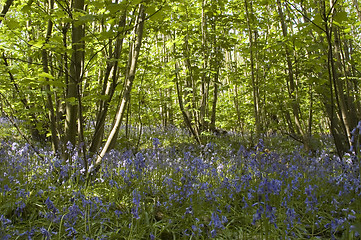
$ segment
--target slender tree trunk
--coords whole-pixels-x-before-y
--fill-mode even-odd
[[[211,118],[210,129],[213,131],[217,130],[216,129],[215,125],[216,119],[217,102],[218,98],[218,87],[219,69],[218,67],[216,74],[215,72],[214,81],[214,87],[213,98],[212,107]]]
[[[253,99],[254,113],[256,129],[256,138],[258,139],[260,138],[261,130],[260,116],[259,105],[259,93],[258,84],[256,80],[256,73],[257,69],[255,69],[254,58],[255,60],[254,53],[254,43],[253,34],[254,32],[252,26],[252,16],[253,12],[252,7],[252,2],[249,7],[249,0],[245,0],[245,7],[247,19],[248,32],[249,36],[250,61],[251,69],[252,91],[253,89]]]
[[[109,58],[113,58],[116,60],[113,62],[107,62],[107,67],[104,75],[102,75],[103,82],[102,95],[109,97],[105,100],[101,100],[98,105],[100,109],[97,111],[96,124],[89,151],[92,154],[97,152],[101,145],[103,139],[105,123],[109,107],[109,104],[113,97],[115,92],[116,87],[118,83],[119,69],[118,65],[121,52],[122,51],[124,38],[119,36],[121,32],[117,38],[114,50],[114,56],[109,56]],[[119,23],[119,27],[123,32],[126,22],[126,13],[124,12]],[[109,78],[112,73],[111,81],[109,81]]]
[[[187,127],[191,132],[191,133],[195,139],[200,145],[201,143],[201,141],[199,136],[196,130],[193,127],[190,118],[187,113],[185,109],[183,104],[182,93],[180,89],[178,78],[177,67],[177,65],[175,65],[176,77],[176,85],[178,100],[179,106],[183,116],[183,118],[185,122]]]
[[[347,91],[348,77],[346,66],[342,62],[341,52],[342,50],[340,35],[338,31],[336,25],[333,28],[335,42],[334,47],[334,54],[336,57],[337,62],[334,62],[335,80],[337,85],[338,93],[338,97],[340,105],[341,111],[342,116],[349,142],[350,147],[352,143],[351,140],[351,132],[353,128],[357,126],[357,120],[356,111],[351,111],[354,107],[354,101],[348,101],[349,95],[349,91]],[[339,72],[343,72],[345,80],[342,80],[339,76]]]
[[[207,22],[205,10],[206,0],[202,0],[202,21],[201,25],[202,33],[202,45],[203,69],[201,87],[201,94],[202,94],[201,98],[202,98],[200,106],[200,116],[199,118],[200,122],[200,126],[199,127],[200,131],[208,129],[208,123],[205,119],[206,115],[206,108],[208,103],[209,87],[209,77],[207,73],[208,63],[208,57],[207,34]]]
[[[292,62],[292,56],[290,48],[286,45],[285,44],[286,59],[288,71],[289,92],[289,96],[292,102],[291,101],[292,110],[294,117],[295,123],[299,132],[300,132],[304,146],[307,152],[310,148],[309,143],[309,139],[302,125],[300,117],[299,105],[298,100],[296,96],[296,85],[294,77],[294,72]],[[288,35],[287,28],[280,0],[277,0],[278,13],[279,13],[282,28],[282,32],[284,37],[287,38]]]
[[[57,132],[58,127],[57,129],[56,117],[54,109],[53,99],[52,98],[51,89],[49,83],[44,86],[47,98],[47,107],[49,111],[49,117],[50,125],[51,137],[52,149],[55,153],[59,153],[59,142]],[[48,53],[47,51],[44,47],[42,50],[42,58],[43,70],[44,72],[49,74],[49,68]],[[45,44],[48,43],[52,33],[53,23],[50,19],[48,22],[48,26],[46,35],[45,40]],[[50,0],[49,5],[50,10],[51,12],[54,7],[54,0]],[[49,78],[46,78],[46,81],[49,81]]]
[[[328,72],[330,87],[332,101],[333,103],[333,92],[335,95],[335,99],[337,104],[338,114],[339,124],[336,124],[336,120],[335,111],[332,103],[331,110],[331,132],[333,133],[334,139],[339,157],[342,158],[343,153],[350,148],[350,132],[348,128],[345,124],[346,118],[347,118],[345,110],[346,110],[343,102],[341,102],[343,98],[343,89],[339,81],[336,70],[334,58],[332,36],[332,19],[330,20],[326,10],[325,1],[322,1],[322,12],[324,23],[325,29],[328,48]],[[348,140],[346,142],[342,140],[344,134]],[[332,11],[329,16],[333,16],[334,7],[332,5]],[[335,129],[342,129],[341,133]],[[331,21],[331,28],[329,25]]]
[[[22,104],[25,109],[29,110],[33,107],[31,103],[27,100],[26,96],[21,89],[15,78],[15,77],[9,69],[10,65],[9,66],[8,60],[4,53],[2,53],[2,57],[4,65],[8,68],[6,71],[8,73],[10,81],[10,84],[14,87],[15,91],[14,92],[20,99],[21,104]],[[37,127],[38,123],[39,124],[37,115],[34,114],[36,113],[30,113],[29,119],[30,123],[30,128],[32,139],[36,141],[43,141],[45,138],[45,136],[41,134]]]
[[[65,133],[65,137],[66,143],[70,142],[74,147],[76,144],[76,140],[78,129],[77,123],[78,117],[78,98],[79,100],[78,91],[78,84],[81,84],[81,80],[84,61],[84,40],[82,39],[84,36],[84,25],[78,23],[76,19],[73,19],[72,28],[72,49],[73,51],[70,66],[70,77],[67,88],[66,111]],[[73,12],[83,11],[84,7],[84,0],[74,0],[72,8]]]
[[[125,110],[127,104],[130,98],[130,94],[135,76],[137,63],[140,51],[142,41],[144,25],[145,17],[145,11],[144,6],[140,3],[139,10],[139,14],[135,25],[134,32],[134,41],[131,45],[129,56],[129,61],[127,69],[128,69],[127,73],[125,77],[125,84],[124,88],[123,95],[119,103],[117,112],[115,117],[115,121],[113,126],[104,146],[95,163],[95,169],[97,169],[101,163],[104,156],[110,149],[111,142],[117,137],[116,133],[118,132]]]
[[[353,0],[354,7],[355,7],[357,12],[359,21],[361,21],[361,10],[358,3],[358,0]]]

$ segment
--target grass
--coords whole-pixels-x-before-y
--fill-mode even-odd
[[[185,132],[175,129],[165,132],[158,127],[144,132],[137,153],[130,150],[113,151],[109,153],[103,163],[100,173],[86,186],[82,173],[81,160],[76,150],[68,149],[72,159],[66,160],[59,159],[46,149],[39,149],[46,160],[40,159],[28,145],[9,141],[0,144],[0,239],[211,239],[360,239],[361,227],[361,189],[359,164],[356,155],[347,155],[342,161],[324,148],[312,156],[302,153],[298,146],[277,136],[261,141],[254,147],[243,147],[236,135],[208,138],[210,142],[203,147],[186,143],[190,139]]]

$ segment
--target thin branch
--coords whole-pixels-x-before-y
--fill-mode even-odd
[[[293,4],[291,3],[287,0],[285,2],[293,8],[298,12],[306,19],[310,22],[315,26],[321,30],[321,31],[325,32],[327,31],[313,21],[306,15]]]
[[[40,158],[44,161],[45,161],[45,159],[41,154],[33,145],[28,137],[24,134],[20,128],[16,123],[13,118],[14,117],[10,117],[2,108],[2,113],[10,120],[13,125],[17,130],[18,132],[22,137],[29,145]],[[0,96],[6,103],[9,107],[12,113],[11,115],[13,116],[15,112],[10,103],[4,95],[0,92]]]
[[[8,11],[9,11],[10,7],[12,4],[14,0],[7,0],[4,7],[3,8],[0,14],[0,25],[2,21],[2,17],[3,19]]]

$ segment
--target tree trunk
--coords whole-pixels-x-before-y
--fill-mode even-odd
[[[252,3],[249,7],[248,2],[250,0],[245,0],[245,7],[247,19],[248,32],[249,36],[250,61],[251,69],[251,76],[253,95],[253,99],[254,113],[256,129],[256,138],[258,139],[260,138],[261,130],[260,116],[259,105],[259,93],[258,84],[255,77],[257,69],[255,69],[254,58],[255,60],[254,53],[254,43],[252,25],[252,17],[251,15],[253,14]]]
[[[214,81],[214,87],[213,98],[212,107],[211,118],[210,129],[213,131],[217,130],[216,129],[215,123],[216,121],[216,114],[218,95],[218,87],[219,69],[218,67],[216,74],[215,72]]]
[[[331,124],[331,133],[332,133],[339,157],[342,158],[344,152],[348,151],[350,147],[350,130],[346,124],[347,118],[345,106],[343,100],[343,88],[339,81],[338,76],[336,70],[334,58],[332,36],[332,18],[329,22],[329,16],[326,11],[325,1],[322,1],[322,17],[323,17],[327,43],[328,47],[328,60],[327,65],[331,96],[331,114],[330,118]],[[337,112],[333,105],[334,99],[334,95],[337,105]],[[332,12],[328,14],[332,17],[334,9],[334,6],[332,6]],[[345,138],[342,136],[346,136],[346,141],[342,140]],[[339,121],[336,121],[336,117],[338,117]],[[329,25],[331,22],[331,28]],[[342,131],[338,130],[342,128]]]
[[[57,125],[56,118],[52,96],[51,89],[49,84],[48,84],[44,86],[47,98],[47,107],[49,111],[49,119],[50,123],[51,139],[52,149],[55,153],[59,153],[59,142],[57,132]],[[48,53],[47,51],[44,47],[42,50],[42,58],[43,70],[44,72],[49,74],[49,68]],[[50,19],[48,22],[48,26],[46,35],[45,40],[45,44],[48,43],[51,36],[53,25],[53,23]],[[49,5],[50,3],[50,10],[51,12],[54,7],[54,0],[50,0]],[[46,81],[49,81],[49,78],[46,78]]]
[[[100,147],[103,139],[106,117],[109,108],[109,104],[112,99],[115,92],[115,89],[118,83],[119,70],[118,68],[119,60],[123,45],[124,38],[120,37],[120,33],[119,31],[115,46],[113,56],[110,55],[109,58],[113,58],[116,60],[113,62],[107,62],[107,67],[104,76],[102,74],[101,77],[103,80],[103,86],[101,95],[109,97],[108,98],[99,102],[98,107],[99,105],[99,110],[97,111],[96,124],[94,132],[89,150],[90,154],[96,153]],[[124,28],[126,23],[126,13],[124,12],[119,23],[119,26],[124,32]],[[111,82],[109,79],[111,72],[112,73]]]
[[[127,104],[130,98],[130,94],[135,76],[137,63],[140,51],[142,41],[144,25],[145,17],[145,11],[144,6],[140,3],[139,9],[139,13],[134,29],[134,41],[131,45],[129,55],[129,59],[126,76],[125,77],[125,84],[123,94],[121,99],[118,105],[118,109],[115,118],[114,124],[104,146],[95,163],[95,169],[98,169],[99,165],[101,164],[102,160],[105,155],[110,149],[111,142],[117,137],[116,133],[118,132]]]
[[[308,151],[310,147],[309,143],[309,139],[302,125],[300,117],[299,105],[297,97],[296,88],[297,87],[294,78],[294,72],[292,62],[292,57],[291,50],[286,43],[285,48],[286,58],[288,73],[289,92],[289,96],[291,101],[292,110],[294,117],[295,123],[297,127],[297,129],[301,135],[302,139],[302,141],[306,150],[307,151]],[[287,28],[280,0],[277,0],[278,13],[279,13],[282,29],[283,37],[287,39],[288,35]]]
[[[78,96],[78,84],[81,84],[82,73],[84,61],[84,42],[82,38],[84,37],[84,24],[79,24],[77,20],[73,18],[72,29],[72,49],[73,51],[70,66],[70,77],[67,88],[66,111],[65,133],[65,137],[66,143],[70,142],[74,147],[76,144],[76,140],[78,129],[77,123],[78,117],[78,100],[80,96]],[[84,7],[84,0],[74,0],[72,8],[73,12],[83,11]]]
[[[202,50],[203,64],[202,68],[203,72],[202,71],[201,92],[201,100],[199,116],[199,127],[200,131],[207,130],[208,128],[208,123],[209,122],[205,121],[206,115],[206,108],[208,103],[209,87],[209,77],[207,72],[208,64],[208,56],[209,56],[208,52],[207,39],[207,22],[205,10],[206,0],[202,0],[202,21],[201,25],[202,37]]]

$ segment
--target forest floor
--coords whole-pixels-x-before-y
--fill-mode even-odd
[[[81,164],[82,160],[76,149],[68,148],[69,160],[58,159],[48,148],[37,147],[42,157],[36,155],[31,146],[5,136],[0,146],[0,239],[211,239],[360,239],[361,227],[361,190],[359,156],[347,154],[341,159],[333,154],[332,143],[327,136],[319,139],[319,147],[312,155],[304,153],[301,145],[284,136],[276,135],[259,140],[253,147],[245,137],[232,132],[219,136],[208,136],[205,145],[195,145],[186,131],[176,128],[165,129],[150,126],[138,138],[135,130],[119,140],[120,146],[128,146],[110,152],[103,161],[100,171],[87,182]]]

